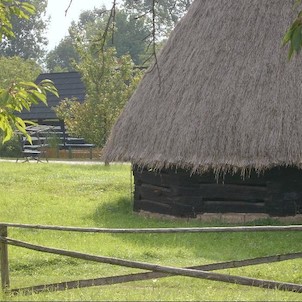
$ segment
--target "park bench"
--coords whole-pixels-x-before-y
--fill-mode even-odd
[[[86,143],[83,138],[73,137],[66,130],[61,128],[61,126],[36,125],[27,127],[27,131],[30,135],[32,139],[32,144],[27,140],[25,136],[20,133],[19,134],[21,137],[22,151],[22,155],[26,162],[31,159],[39,161],[44,157],[47,162],[48,160],[46,154],[46,148],[53,148],[57,149],[57,155],[59,158],[59,150],[68,150],[68,155],[69,159],[73,159],[73,151],[80,149],[80,150],[89,149],[89,158],[92,159],[93,155],[93,149],[96,145]]]
[[[21,146],[22,150],[21,150],[23,158],[27,161],[31,160],[36,160],[37,162],[41,162],[43,157],[48,163],[48,160],[46,156],[45,148],[48,147],[47,138],[48,133],[52,132],[51,126],[39,125],[36,125],[32,126],[28,126],[26,129],[27,133],[30,135],[32,140],[32,145],[28,140],[22,133],[18,132],[19,138],[20,136]],[[18,162],[19,158],[17,158]]]

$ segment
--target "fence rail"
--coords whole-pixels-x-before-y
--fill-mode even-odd
[[[65,250],[33,244],[8,237],[8,228],[19,228],[61,231],[89,232],[96,233],[156,233],[161,234],[166,233],[197,233],[220,232],[231,232],[296,231],[302,231],[302,225],[280,226],[252,226],[230,227],[212,227],[190,228],[147,228],[133,229],[87,228],[37,225],[6,223],[0,223],[0,245],[1,267],[1,278],[2,290],[17,293],[24,290],[29,291],[60,290],[70,288],[110,284],[156,278],[160,278],[175,275],[185,276],[204,279],[258,287],[291,291],[302,293],[302,284],[298,284],[259,279],[209,272],[218,269],[222,269],[282,261],[293,259],[302,258],[302,253],[294,253],[234,261],[217,263],[193,267],[181,268],[153,264],[110,257],[100,256]],[[16,289],[10,290],[9,269],[9,265],[7,247],[9,245],[37,251],[86,260],[151,271],[148,273],[143,273],[86,280],[70,281],[61,283],[41,285],[23,289]]]
[[[0,227],[20,228],[29,229],[45,230],[64,231],[84,232],[95,233],[121,233],[125,234],[144,233],[205,233],[213,232],[215,233],[224,232],[266,232],[295,231],[302,231],[302,225],[275,226],[247,226],[225,227],[198,227],[176,228],[95,228],[73,227],[58,226],[40,225],[23,224],[9,223],[0,223]]]

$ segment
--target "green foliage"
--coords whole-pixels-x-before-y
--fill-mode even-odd
[[[47,143],[50,148],[54,148],[57,149],[60,143],[61,142],[60,137],[59,135],[53,132],[52,134],[51,131],[47,137]]]
[[[87,141],[102,147],[105,143],[110,132],[111,128],[126,102],[133,92],[137,85],[141,75],[141,71],[135,68],[131,60],[130,56],[124,56],[117,58],[114,48],[110,48],[103,52],[98,51],[98,44],[93,43],[87,47],[79,43],[78,48],[81,57],[81,61],[77,66],[77,70],[82,74],[82,78],[85,84],[87,96],[83,104],[73,100],[64,100],[56,109],[57,116],[64,120],[70,132],[77,136],[84,137]]]
[[[20,138],[16,135],[14,135],[10,140],[3,144],[0,144],[0,157],[10,157],[17,158],[21,156],[21,148],[22,150]],[[0,136],[0,140],[1,142],[4,138]]]
[[[150,35],[151,36],[154,34],[153,29],[153,25],[155,25],[156,33],[156,38],[160,40],[167,37],[176,24],[180,19],[186,12],[193,1],[191,0],[171,0],[159,1],[147,0],[124,0],[124,5],[127,10],[128,11],[137,16],[144,19],[149,29]],[[154,20],[155,24],[152,24]]]
[[[46,63],[49,71],[73,71],[75,63],[79,63],[80,59],[76,45],[77,41],[81,41],[84,43],[89,43],[95,40],[101,41],[108,21],[109,15],[105,8],[96,8],[93,10],[88,10],[81,13],[78,22],[73,22],[69,29],[70,35],[61,40],[58,46],[47,55]],[[137,65],[142,64],[145,60],[145,53],[148,43],[149,30],[143,18],[137,18],[124,10],[116,10],[114,28],[110,28],[106,42],[106,47],[114,47],[116,50],[116,56],[120,57],[129,53],[133,62]],[[115,32],[112,38],[112,30]]]
[[[299,54],[301,50],[302,44],[302,11],[300,11],[297,17],[291,25],[289,29],[288,29],[283,38],[282,45],[284,46],[287,44],[289,44],[288,58],[291,59],[294,53]],[[300,0],[296,0],[295,6],[296,6],[300,5],[302,1]]]
[[[1,0],[0,5],[0,19],[1,23],[0,32],[0,42],[2,42],[4,37],[5,38],[11,38],[15,37],[14,31],[13,30],[12,17],[16,17],[16,18],[28,20],[30,15],[34,14],[35,12],[35,7],[27,2],[14,0]]]
[[[47,92],[49,92],[58,95],[56,89],[51,81],[45,80],[38,84],[24,80],[21,82],[16,82],[4,75],[6,77],[2,79],[2,84],[5,88],[0,88],[0,134],[3,138],[1,143],[5,143],[13,137],[14,131],[16,128],[27,137],[30,142],[32,140],[26,131],[26,125],[29,121],[25,121],[16,115],[16,112],[21,112],[23,109],[30,110],[31,105],[41,101],[45,103],[47,102],[46,97]],[[25,19],[26,21],[35,11],[35,7],[27,2],[23,1],[9,0],[2,0],[0,4],[0,19],[1,29],[0,42],[4,40],[8,41],[10,38],[14,37],[13,18]],[[7,87],[5,87],[8,80],[11,84]]]
[[[13,137],[14,130],[17,129],[27,137],[30,142],[31,140],[29,136],[26,131],[26,123],[31,123],[28,121],[23,121],[20,117],[16,116],[15,111],[20,112],[24,109],[29,110],[32,104],[36,104],[41,101],[46,104],[47,102],[46,96],[47,92],[53,93],[58,96],[57,91],[52,82],[48,80],[43,80],[40,84],[36,84],[32,82],[26,82],[12,83],[7,89],[1,88],[0,91],[0,128],[3,132],[3,143],[9,140]]]
[[[74,62],[79,62],[79,56],[76,50],[72,37],[68,36],[65,37],[65,38],[61,40],[59,44],[52,50],[47,54],[46,61],[47,69],[51,72],[59,72],[74,71],[73,61]]]
[[[120,57],[126,54],[130,54],[131,58],[136,65],[140,65],[144,63],[145,59],[145,54],[147,47],[149,39],[149,32],[144,19],[142,18],[135,18],[135,16],[126,12],[126,11],[121,10],[117,12],[115,18],[115,30],[113,38],[109,43],[109,46],[115,48],[117,57]]]
[[[34,0],[22,1],[4,0],[1,5],[5,5],[5,3],[12,3],[7,6],[8,7],[13,4],[15,9],[11,9],[8,13],[10,24],[7,28],[10,29],[10,34],[6,35],[7,38],[3,39],[0,45],[0,55],[12,57],[15,56],[19,56],[25,59],[33,59],[38,62],[41,62],[45,52],[44,48],[47,44],[47,40],[45,36],[45,32],[48,21],[44,16],[45,14],[47,4],[47,0]]]
[[[24,81],[28,82],[29,81],[34,81],[41,72],[41,67],[37,65],[34,61],[30,60],[26,60],[16,56],[14,57],[0,57],[0,88],[6,88],[10,86],[12,82]]]

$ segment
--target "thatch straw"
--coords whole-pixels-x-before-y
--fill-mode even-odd
[[[129,161],[133,163],[158,169],[171,167],[189,169],[193,172],[200,172],[210,169],[222,171],[233,171],[250,169],[263,170],[276,166],[288,165],[300,166],[302,155],[302,60],[301,56],[289,62],[287,58],[287,47],[281,48],[281,40],[294,15],[293,8],[294,0],[196,0],[191,6],[188,12],[175,29],[159,57],[160,79],[156,68],[146,74],[115,125],[104,151],[104,159],[108,161]]]

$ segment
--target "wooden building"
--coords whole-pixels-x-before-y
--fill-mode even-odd
[[[52,94],[48,94],[47,97],[48,106],[42,103],[35,104],[32,106],[30,111],[24,110],[19,114],[20,117],[26,120],[36,121],[38,124],[59,125],[64,129],[64,122],[58,119],[54,110],[54,107],[58,106],[61,100],[68,98],[69,99],[75,99],[80,102],[84,102],[86,92],[85,87],[82,81],[81,76],[78,72],[60,72],[58,73],[46,73],[40,74],[36,80],[37,84],[43,80],[48,79],[54,82],[54,84],[58,90],[59,98]]]
[[[217,180],[214,174],[210,172],[199,175],[199,174],[190,175],[187,170],[181,170],[163,169],[158,173],[145,169],[134,169],[135,187],[134,210],[138,211],[142,210],[146,211],[183,217],[195,217],[200,214],[207,213],[264,213],[273,216],[292,216],[302,213],[302,171],[295,168],[274,168],[258,176],[254,171],[247,179],[242,179],[241,174],[226,174],[221,180]]]
[[[33,146],[23,137],[21,141],[22,143],[22,152],[25,157],[33,157],[37,154],[42,154],[44,148],[49,146],[49,140],[55,141],[57,150],[56,153],[57,158],[60,154],[60,150],[68,150],[68,157],[71,158],[77,149],[84,151],[84,155],[92,159],[92,150],[96,145],[87,143],[84,138],[74,137],[72,134],[68,133],[68,129],[66,129],[64,121],[58,118],[55,112],[54,108],[59,105],[60,101],[66,99],[75,100],[81,103],[84,103],[86,91],[80,75],[78,72],[60,72],[58,73],[48,73],[40,74],[36,80],[37,84],[43,80],[48,79],[53,82],[58,91],[59,97],[52,94],[47,94],[47,106],[42,102],[32,105],[30,111],[25,109],[20,113],[16,113],[23,119],[33,121],[39,125],[43,125],[42,127],[34,127],[34,129],[43,129],[40,131],[35,131],[30,128],[31,135],[33,139]],[[53,126],[51,131],[41,131],[46,128],[44,126]]]
[[[135,184],[134,209],[190,217],[203,213],[264,213],[274,216],[298,215],[302,209],[302,174],[301,170],[302,152],[302,58],[288,62],[288,47],[280,47],[283,36],[294,17],[293,1],[275,0],[195,0],[186,15],[178,24],[158,57],[157,68],[151,67],[132,96],[114,127],[104,151],[104,160],[109,161],[130,161],[133,165]]]

